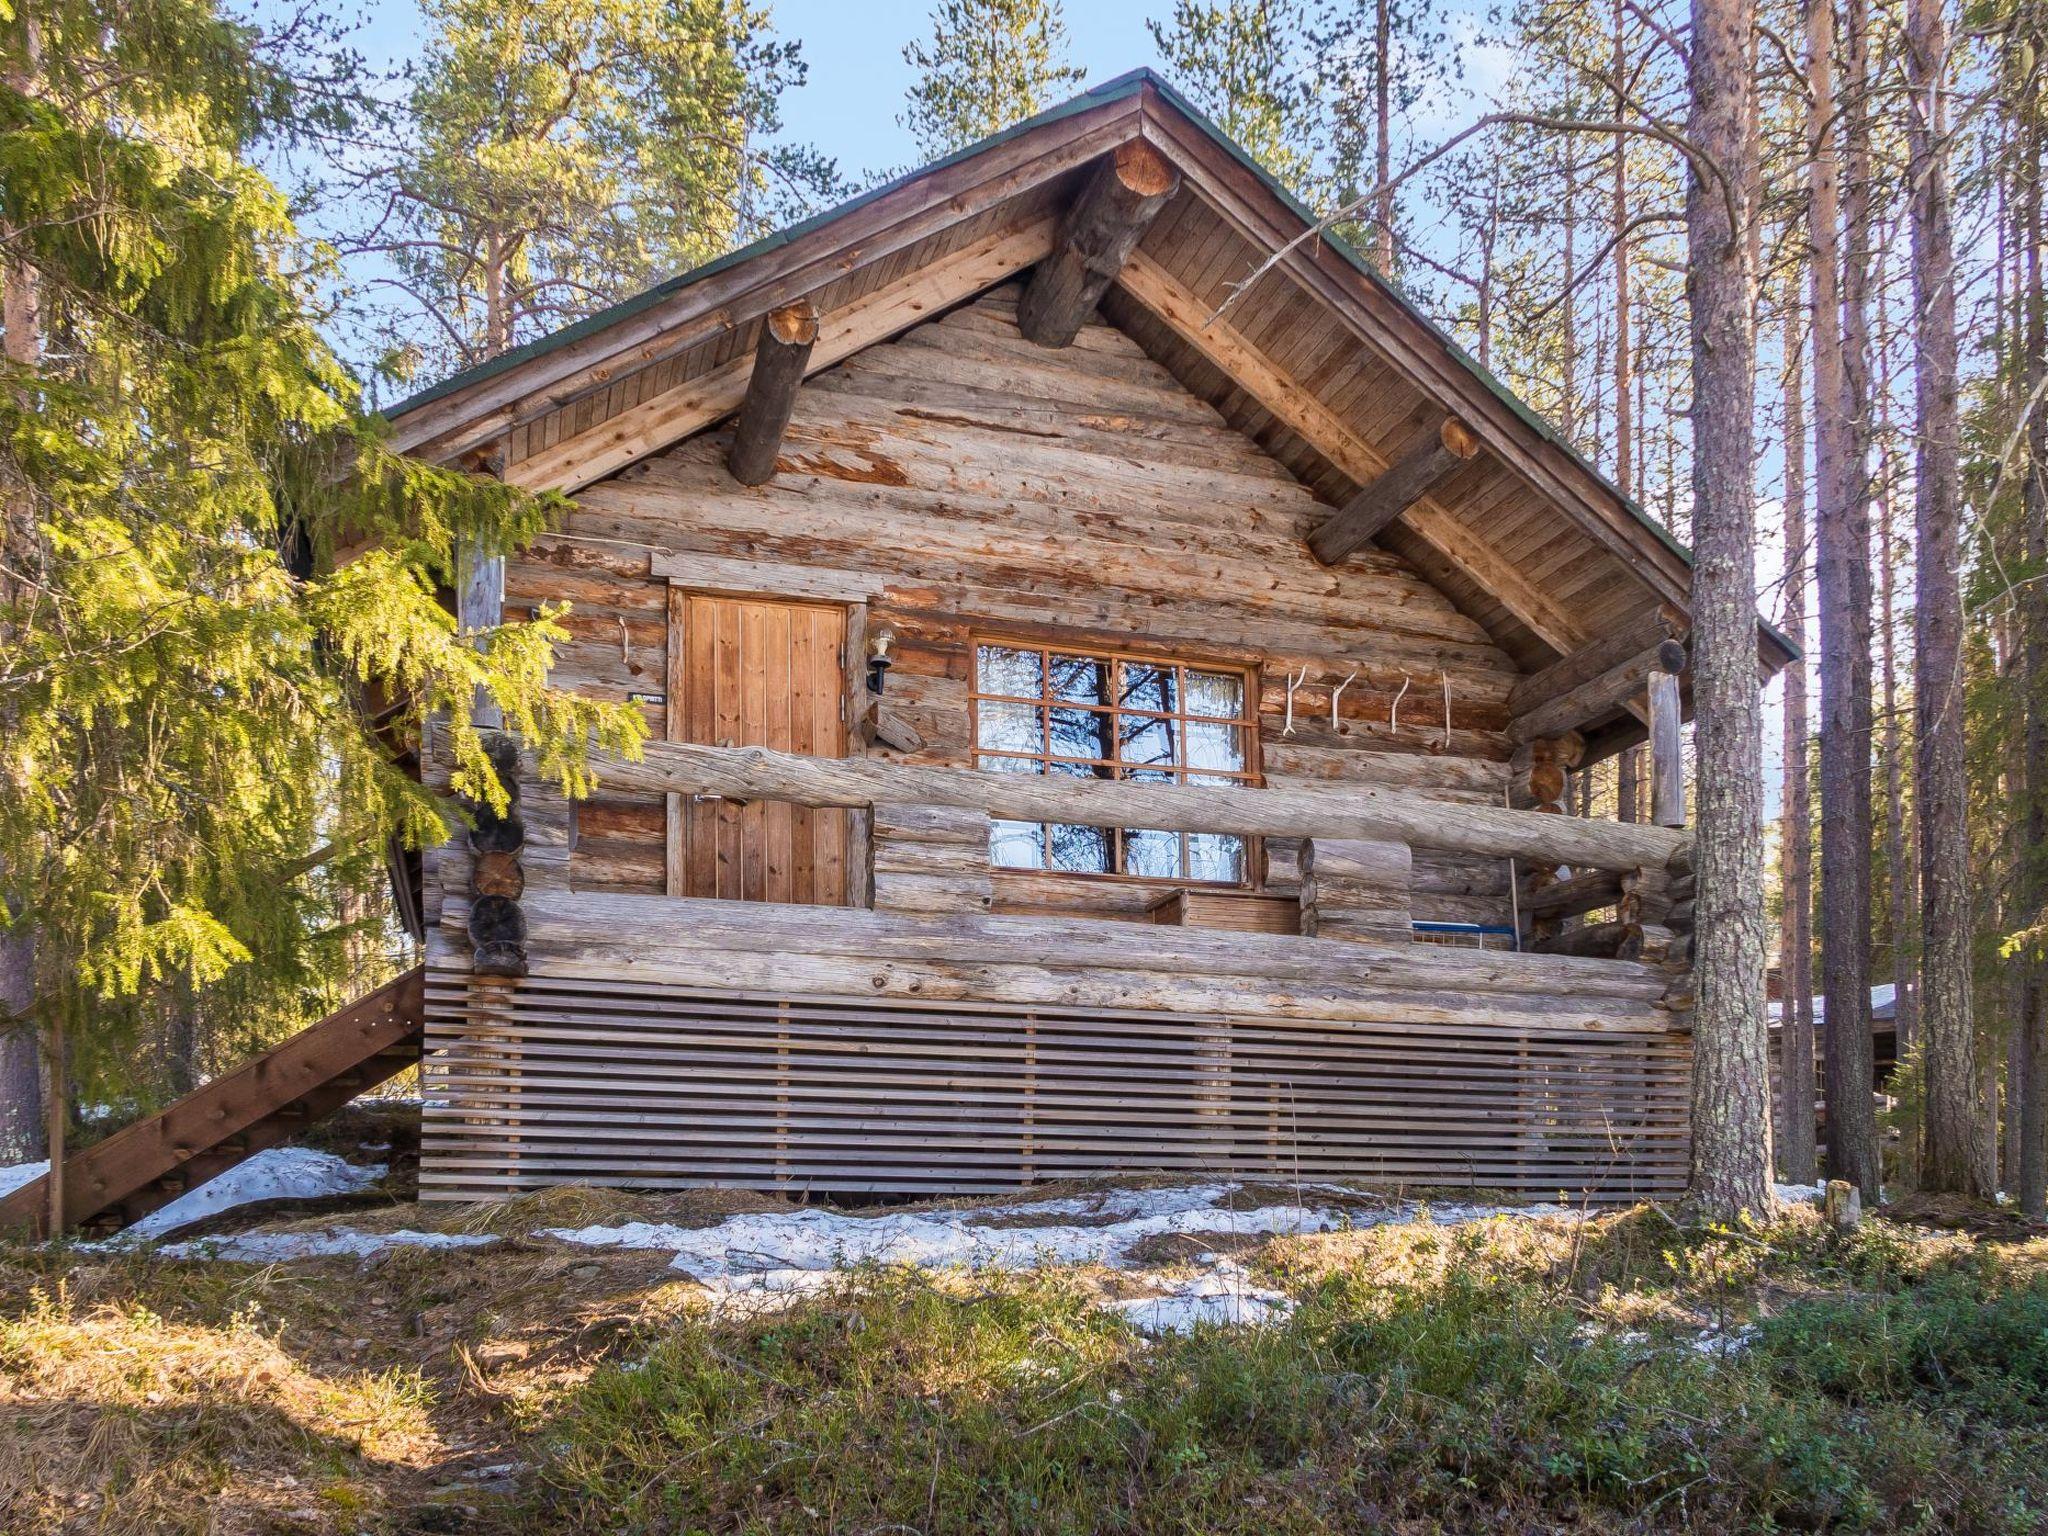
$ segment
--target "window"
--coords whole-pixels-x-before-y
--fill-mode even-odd
[[[1239,785],[1251,781],[1257,707],[1247,672],[1133,656],[1093,654],[1004,642],[977,645],[973,706],[977,766],[984,770],[1164,784]],[[991,825],[991,860],[997,867],[1225,884],[1246,884],[1249,865],[1246,839],[1234,835],[999,821]]]

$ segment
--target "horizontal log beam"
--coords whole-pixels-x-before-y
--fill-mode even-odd
[[[1374,538],[1478,452],[1477,438],[1455,418],[1445,419],[1436,430],[1423,433],[1385,471],[1362,486],[1345,505],[1315,528],[1307,540],[1312,553],[1324,565],[1336,564]]]
[[[639,761],[594,753],[596,771],[609,786],[644,791],[772,800],[810,806],[860,807],[883,801],[971,807],[1001,819],[1286,837],[1318,837],[1404,842],[1411,846],[1592,868],[1631,869],[1689,857],[1690,838],[1668,829],[1457,804],[1366,786],[1241,789],[1155,785],[914,766],[856,759],[817,759],[755,749],[650,741]]]
[[[1605,959],[1621,957],[1635,933],[1636,925],[1617,921],[1581,925],[1534,941],[1530,947],[1539,954]]]
[[[1596,869],[1544,886],[1521,897],[1520,902],[1522,914],[1529,919],[1560,919],[1578,916],[1619,903],[1623,894],[1620,871]]]
[[[764,319],[754,361],[728,455],[728,468],[734,479],[744,485],[761,485],[773,476],[780,449],[819,330],[817,311],[807,299],[771,311]]]
[[[1546,668],[1521,678],[1510,691],[1507,702],[1509,716],[1523,715],[1560,698],[1667,639],[1685,639],[1689,631],[1689,621],[1681,611],[1669,604],[1655,604],[1645,609],[1620,626]]]
[[[1066,215],[1053,252],[1039,264],[1018,306],[1018,324],[1025,337],[1041,345],[1054,348],[1070,345],[1159,212],[1180,186],[1179,173],[1150,145],[1138,139],[1122,146],[1100,164]]]
[[[1640,706],[1653,675],[1662,671],[1674,677],[1686,668],[1686,650],[1680,642],[1667,638],[1626,659],[1569,691],[1510,719],[1507,730],[1509,741],[1516,743],[1554,736],[1606,718],[1633,705]]]

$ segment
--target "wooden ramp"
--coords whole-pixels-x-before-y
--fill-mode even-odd
[[[66,1159],[64,1227],[109,1232],[128,1225],[227,1170],[257,1151],[279,1144],[365,1091],[420,1060],[424,1001],[423,968],[416,968],[159,1112]],[[47,1235],[49,1194],[44,1176],[0,1199],[0,1232]]]

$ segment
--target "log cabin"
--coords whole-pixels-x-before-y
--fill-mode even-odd
[[[444,383],[390,413],[400,448],[573,498],[560,526],[514,557],[472,559],[457,604],[475,629],[571,602],[556,680],[643,708],[653,739],[641,761],[605,761],[596,793],[572,803],[501,744],[516,804],[425,861],[425,1198],[486,1199],[564,1182],[913,1196],[1136,1171],[1326,1178],[1626,1201],[1680,1190],[1688,1161],[1690,853],[1681,756],[1690,570],[1687,552],[1160,80],[1142,71]],[[1568,815],[1569,775],[1648,742],[1647,821]],[[1784,638],[1759,625],[1759,680],[1793,656]]]

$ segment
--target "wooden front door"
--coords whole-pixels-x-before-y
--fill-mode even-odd
[[[846,751],[844,650],[848,617],[843,606],[769,599],[708,596],[670,591],[670,666],[667,717],[670,740],[726,746],[759,746],[807,756],[840,758]],[[848,905],[848,813],[840,809],[813,809],[760,800],[745,805],[674,795],[669,808],[668,887],[670,895],[818,905]]]

